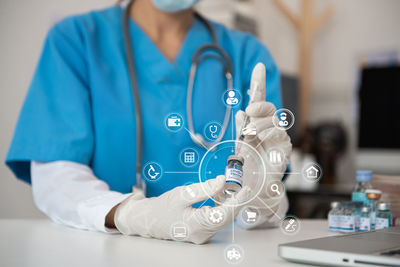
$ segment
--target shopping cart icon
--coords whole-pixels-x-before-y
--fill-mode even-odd
[[[247,217],[246,221],[249,222],[254,222],[256,221],[257,213],[252,211],[246,210],[245,211]]]

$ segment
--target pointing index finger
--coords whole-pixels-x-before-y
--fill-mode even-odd
[[[266,97],[266,69],[264,64],[260,62],[258,63],[257,63],[252,72],[249,94],[250,95],[250,99],[249,103],[264,101],[265,101]]]

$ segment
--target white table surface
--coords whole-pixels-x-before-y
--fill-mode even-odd
[[[78,230],[62,226],[45,219],[33,220],[1,219],[0,224],[0,266],[66,266],[70,267],[83,266],[127,266],[131,267],[142,266],[185,266],[196,267],[231,266],[224,260],[224,249],[232,243],[232,225],[228,226],[216,235],[207,245],[197,245],[181,242],[166,241],[132,236],[115,235]],[[301,231],[292,237],[282,233],[279,228],[245,231],[235,226],[235,243],[240,245],[244,250],[245,256],[239,266],[302,266],[302,265],[286,262],[277,256],[277,244],[332,235],[327,229],[327,222],[320,220],[301,220]]]

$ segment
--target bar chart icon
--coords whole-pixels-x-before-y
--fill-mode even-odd
[[[269,151],[269,160],[271,164],[277,165],[282,164],[283,156],[280,150],[276,149],[273,149]]]

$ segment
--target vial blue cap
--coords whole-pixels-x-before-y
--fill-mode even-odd
[[[359,182],[371,182],[372,178],[372,171],[368,170],[357,170],[356,173],[356,181]]]

